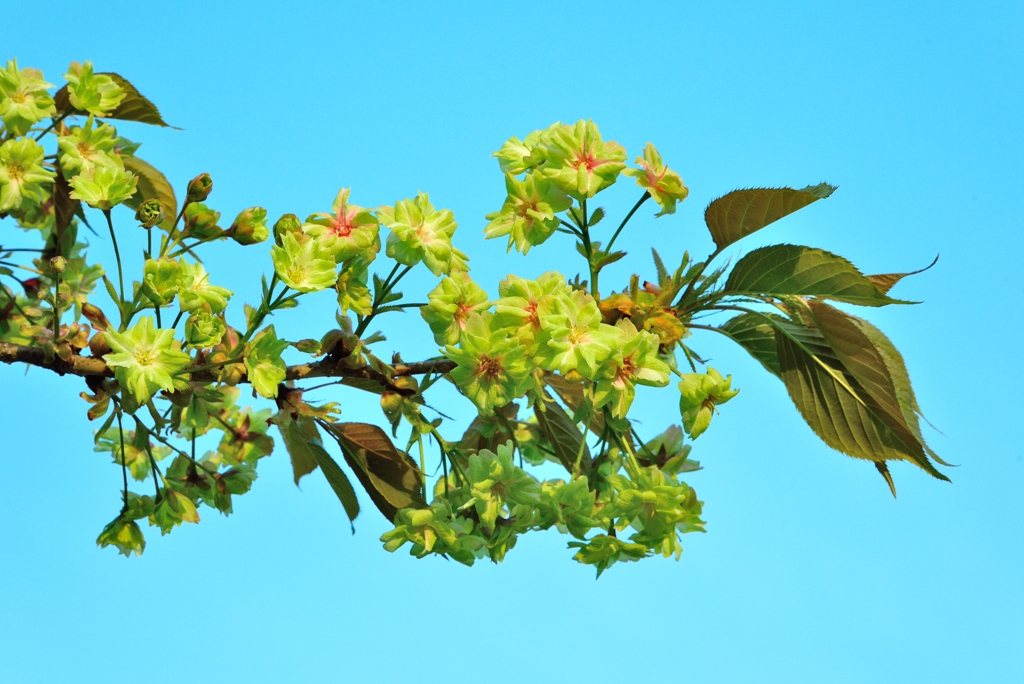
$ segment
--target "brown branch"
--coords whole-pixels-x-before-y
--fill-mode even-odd
[[[56,357],[51,361],[47,361],[41,348],[0,342],[0,361],[8,364],[21,363],[48,369],[63,375],[68,374],[86,377],[113,377],[113,373],[102,359],[86,356],[74,356],[67,363]],[[326,358],[317,362],[288,367],[287,380],[296,380],[321,377],[357,378],[372,380],[385,387],[404,393],[393,385],[385,374],[366,366],[357,368],[347,367],[336,361]],[[442,358],[393,366],[396,376],[425,374],[430,372],[447,373],[456,367],[455,362]],[[195,373],[195,379],[211,380],[215,377],[207,370]],[[247,382],[247,378],[243,376],[240,382]]]

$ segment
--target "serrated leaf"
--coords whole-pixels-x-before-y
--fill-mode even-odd
[[[652,253],[657,273],[659,286],[664,287],[666,282],[668,281],[670,277],[662,259],[656,249],[652,248]]]
[[[896,303],[910,303],[887,297],[848,260],[824,250],[802,246],[784,244],[762,247],[749,253],[737,263],[730,274],[723,291],[729,294],[752,296],[764,295],[775,296],[817,296],[864,306],[880,306]]]
[[[785,320],[775,314],[764,314],[744,313],[728,321],[718,328],[740,345],[767,370],[774,375],[781,378],[781,370],[779,363],[775,328],[765,317],[781,321]]]
[[[930,269],[937,263],[939,256],[936,256],[932,263],[921,269],[904,273],[879,274],[866,276],[884,295],[897,283],[904,278],[910,276],[922,273]]]
[[[601,207],[599,207],[593,211],[589,219],[588,227],[593,227],[597,225],[605,216],[605,210]]]
[[[873,461],[900,460],[911,461],[938,479],[949,480],[930,463],[924,448],[904,422],[893,384],[883,360],[868,338],[841,312],[822,302],[810,302],[809,306],[818,325],[817,329],[780,322],[776,332],[781,376],[794,403],[813,431],[829,446],[849,456]]]
[[[291,459],[294,482],[297,486],[301,478],[315,470],[318,466],[318,462],[312,448],[314,445],[322,447],[321,439],[315,423],[307,418],[299,421],[290,421],[283,427],[279,427],[284,443]]]
[[[576,473],[576,463],[579,456],[579,473],[585,476],[589,475],[592,463],[592,459],[583,435],[568,414],[555,401],[547,401],[542,411],[539,401],[533,408],[541,433],[550,444],[555,455],[570,474]],[[583,450],[580,457],[581,441]]]
[[[829,197],[837,187],[823,183],[798,190],[790,188],[768,188],[736,190],[712,201],[705,211],[705,221],[719,251],[742,238],[820,199]]]
[[[167,231],[173,226],[178,210],[176,198],[173,188],[162,172],[138,157],[131,156],[122,158],[126,169],[135,174],[138,178],[136,193],[124,203],[135,210],[146,200],[153,199],[160,201],[166,217],[159,225]]]
[[[347,462],[376,506],[387,519],[393,522],[397,511],[404,508],[423,508],[427,505],[422,494],[423,476],[415,462],[404,452],[397,450],[385,432],[375,425],[360,423],[328,423],[320,422],[321,426],[336,438]]]

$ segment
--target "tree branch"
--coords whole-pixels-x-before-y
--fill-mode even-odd
[[[113,377],[113,373],[101,358],[74,355],[67,363],[56,357],[51,361],[47,361],[41,348],[0,342],[0,361],[8,364],[23,363],[51,370],[61,375],[69,374],[85,377]],[[298,380],[321,377],[361,378],[376,381],[384,387],[404,393],[394,387],[386,375],[368,366],[353,368],[347,367],[332,359],[326,358],[316,362],[288,367],[287,380]],[[396,376],[436,373],[446,373],[455,368],[456,363],[443,357],[394,366]],[[201,371],[192,376],[198,380],[212,380],[216,377],[208,371]],[[243,376],[240,382],[247,382],[247,378]]]

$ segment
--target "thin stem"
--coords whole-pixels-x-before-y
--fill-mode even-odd
[[[190,245],[184,245],[177,251],[168,255],[168,258],[175,258],[189,252],[196,247],[202,244],[224,237],[225,230],[222,232],[212,236],[201,239]]]
[[[354,334],[357,337],[361,337],[372,320],[379,313],[377,309],[400,280],[412,269],[412,265],[406,266],[395,278],[395,275],[401,265],[397,263],[385,281],[378,296],[375,298],[371,312],[368,316],[361,320]]]
[[[40,253],[45,251],[41,249],[29,248],[6,248],[0,247],[0,253],[10,253],[25,252]]]
[[[152,252],[152,227],[146,229],[147,231],[147,248],[145,254],[146,259],[150,259]]]
[[[127,470],[123,428],[122,423],[121,408],[118,404],[116,413],[119,431],[121,454],[121,460],[123,479],[123,506],[122,513],[128,509],[128,487]]]
[[[161,311],[160,313],[161,308],[159,304],[154,304],[154,309],[157,325],[157,329],[162,328],[161,315]]]
[[[607,246],[605,251],[610,253],[613,244],[625,226],[635,213],[645,201],[651,197],[649,192],[645,191],[644,195],[642,196],[628,213],[622,221],[612,236]]]
[[[115,232],[112,224],[111,213],[109,209],[104,209],[103,213],[105,217],[113,244],[118,270],[120,301],[117,303],[123,320],[124,314],[123,308],[125,300],[123,282],[123,273],[121,260]]]
[[[55,287],[53,299],[53,312],[52,329],[53,337],[55,340],[58,336],[59,323],[61,314],[60,309],[60,272],[56,272],[55,277]]]
[[[68,116],[73,112],[68,111],[63,114],[57,118],[53,119],[50,125],[41,132],[35,139],[36,142],[40,141],[45,135],[53,129],[60,123]]]
[[[184,313],[184,310],[180,310],[176,317],[175,318],[171,326],[171,329],[176,329],[177,326],[180,321],[180,320]]]
[[[559,219],[560,223],[567,228],[569,232],[578,237],[582,238],[582,234],[580,232],[577,227],[569,223],[562,219]]]

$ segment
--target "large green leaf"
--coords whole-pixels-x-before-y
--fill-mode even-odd
[[[769,372],[781,378],[781,370],[778,357],[778,347],[776,339],[776,329],[769,320],[782,321],[786,320],[774,314],[745,313],[731,319],[718,328],[741,346],[765,367]]]
[[[164,210],[165,218],[159,225],[166,230],[173,226],[178,210],[176,198],[173,188],[164,175],[158,170],[147,162],[137,157],[131,156],[124,156],[123,161],[126,169],[135,174],[138,178],[136,193],[124,203],[135,210],[145,201],[151,199],[159,200]]]
[[[344,457],[379,510],[389,521],[393,521],[398,510],[411,507],[420,508],[427,507],[423,496],[423,476],[418,467],[406,453],[397,450],[385,432],[375,425],[360,423],[331,423],[321,422],[320,425],[334,436],[342,450]]]
[[[322,447],[315,446],[312,450],[325,477],[342,504],[351,523],[355,520],[359,513],[360,509],[356,493],[350,481],[338,464]],[[354,525],[350,526],[354,533]]]
[[[573,412],[578,411],[585,401],[584,388],[583,383],[570,383],[560,375],[546,371],[544,378],[545,382]],[[603,435],[605,430],[605,420],[603,412],[591,410],[586,422],[591,432],[599,436]]]
[[[790,188],[765,188],[736,190],[712,201],[705,211],[705,220],[719,251],[742,238],[816,201],[830,196],[837,187],[825,183],[797,190]]]
[[[819,327],[815,328],[779,322],[776,333],[781,374],[789,393],[801,414],[817,435],[831,447],[850,456],[878,462],[889,460],[909,460],[939,479],[948,480],[930,462],[923,446],[906,424],[899,406],[894,385],[881,355],[870,341],[846,315],[822,302],[810,302],[810,309]]]
[[[908,303],[889,298],[851,263],[842,257],[820,249],[786,244],[768,246],[752,251],[737,262],[728,279],[723,291],[729,294],[753,296],[761,295],[778,296],[794,295],[823,297],[865,306],[881,306],[894,303]]]
[[[579,472],[585,476],[589,475],[592,463],[591,455],[582,434],[570,416],[554,400],[548,400],[542,410],[538,402],[533,408],[542,435],[550,444],[552,450],[559,461],[570,474],[574,473],[578,457],[579,459]],[[582,455],[579,454],[582,445]]]
[[[170,127],[162,118],[157,107],[139,92],[129,81],[118,74],[110,72],[101,72],[96,75],[107,75],[124,90],[125,96],[116,109],[104,118],[138,122],[165,127]],[[82,114],[86,112],[75,112],[71,104],[67,85],[66,84],[54,94],[55,107],[59,113],[78,113]]]

